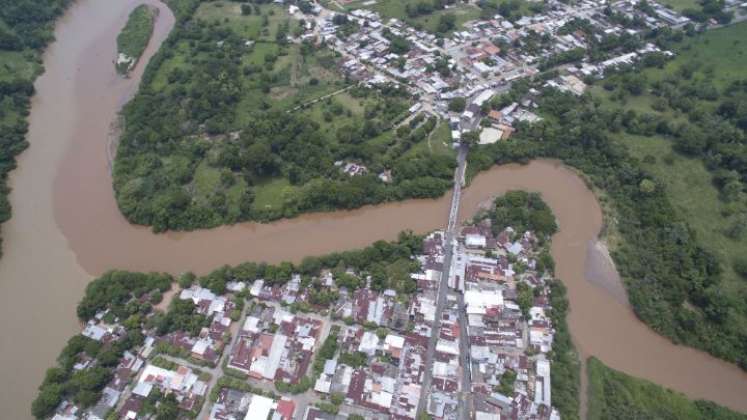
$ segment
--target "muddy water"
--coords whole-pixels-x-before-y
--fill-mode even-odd
[[[79,0],[58,23],[55,34],[58,41],[52,44],[44,56],[45,73],[35,82],[37,93],[33,99],[28,138],[31,147],[18,158],[19,167],[10,174],[10,184],[13,188],[10,198],[13,208],[13,218],[3,225],[3,257],[0,261],[0,376],[3,382],[0,388],[0,418],[10,420],[30,418],[30,403],[47,367],[51,365],[67,339],[78,329],[74,308],[90,275],[76,263],[75,255],[54,219],[54,200],[61,196],[53,194],[54,181],[65,153],[71,149],[71,144],[78,122],[87,123],[111,115],[101,111],[114,112],[116,101],[136,84],[136,80],[123,81],[114,75],[115,37],[125,24],[128,14],[139,2],[132,0],[103,1]],[[167,34],[173,20],[171,13],[163,9],[154,36],[156,43]],[[96,197],[75,195],[62,207],[98,206]],[[81,91],[86,91],[91,107],[81,107],[77,97]],[[86,179],[73,179],[80,189],[86,184]],[[96,160],[104,160],[104,156],[96,156]]]
[[[181,272],[189,269],[201,273],[221,265],[250,260],[276,261],[364,246],[378,239],[393,239],[403,228],[422,233],[445,225],[448,216],[449,196],[438,200],[419,200],[330,214],[316,214],[265,225],[245,224],[206,231],[154,235],[146,228],[130,226],[116,208],[107,164],[108,132],[119,108],[134,94],[145,63],[173,23],[173,15],[162,5],[152,45],[130,79],[120,79],[114,72],[115,38],[137,0],[102,1],[80,0],[58,24],[57,40],[45,55],[46,74],[39,78],[30,121],[30,149],[21,156],[18,169],[12,173],[14,217],[3,228],[5,245],[0,267],[0,378],[14,378],[13,386],[3,386],[0,399],[3,415],[13,419],[27,418],[29,404],[46,367],[50,365],[66,339],[78,330],[73,310],[91,276],[111,268]],[[747,390],[747,376],[738,369],[695,351],[675,347],[643,326],[624,305],[613,299],[605,290],[584,280],[587,243],[595,238],[601,224],[601,211],[593,196],[573,173],[551,162],[536,162],[526,167],[508,166],[494,169],[478,177],[464,194],[462,215],[470,215],[481,202],[508,189],[525,188],[542,192],[560,220],[561,230],[553,242],[558,274],[568,283],[572,309],[570,321],[574,336],[584,354],[594,354],[614,367],[650,379],[700,398],[707,398],[747,412],[747,403],[739,397]]]

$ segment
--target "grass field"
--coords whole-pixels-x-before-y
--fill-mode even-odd
[[[732,411],[709,402],[689,400],[686,396],[642,379],[635,378],[607,367],[596,358],[589,358],[587,365],[587,371],[589,379],[588,398],[588,420],[657,419],[698,420],[702,419],[717,420],[745,420],[747,416]]]
[[[203,161],[196,169],[192,185],[193,192],[192,197],[198,204],[209,207],[216,207],[216,193],[221,193],[225,195],[225,206],[227,210],[227,214],[238,217],[240,213],[240,200],[247,190],[246,182],[240,177],[232,176],[234,181],[230,186],[222,185],[221,172],[220,170],[209,165],[207,161]]]
[[[274,40],[279,26],[286,22],[293,22],[285,7],[280,5],[268,4],[258,5],[260,13],[256,14],[256,7],[252,15],[241,15],[241,3],[225,1],[216,1],[214,2],[202,3],[196,13],[195,18],[214,23],[219,23],[223,27],[228,27],[247,39],[256,40]],[[267,25],[262,24],[266,18]]]
[[[660,3],[669,7],[676,11],[680,11],[681,12],[687,9],[695,9],[697,10],[701,7],[697,0],[661,0]]]
[[[704,34],[689,40],[676,49],[677,57],[666,65],[662,71],[658,69],[648,69],[644,72],[652,81],[673,74],[682,64],[687,62],[696,63],[705,74],[700,77],[706,77],[713,82],[718,88],[723,89],[732,81],[746,76],[744,70],[747,66],[747,23],[743,22],[735,25],[709,31]]]
[[[132,11],[125,26],[120,33],[117,38],[118,53],[130,57],[132,61],[118,63],[117,68],[120,73],[125,73],[131,69],[137,62],[142,54],[145,50],[153,32],[157,9],[147,5],[140,5]]]
[[[293,187],[287,179],[283,178],[274,178],[276,179],[269,180],[256,186],[254,190],[255,194],[255,199],[253,203],[254,210],[271,210],[282,209],[286,198],[292,196],[296,187]]]
[[[456,157],[456,151],[451,146],[451,132],[448,123],[441,121],[436,127],[430,136],[426,140],[419,143],[414,146],[407,152],[408,154],[427,153],[438,155],[444,155],[452,157]]]
[[[378,12],[384,18],[395,18],[406,22],[416,28],[425,30],[431,32],[436,32],[440,17],[447,13],[453,14],[456,18],[456,30],[460,29],[465,22],[479,18],[481,10],[474,6],[466,4],[460,4],[452,6],[447,9],[435,11],[431,14],[419,16],[412,18],[407,15],[406,10],[407,4],[413,7],[423,0],[379,0],[371,5],[365,5],[369,2],[363,0],[350,3],[348,9],[365,8]]]

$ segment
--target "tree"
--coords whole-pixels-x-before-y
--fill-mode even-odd
[[[51,384],[43,387],[32,404],[32,414],[39,419],[49,417],[62,400],[62,395],[63,387],[59,384]]]
[[[456,16],[451,13],[445,13],[440,16],[436,31],[436,32],[441,33],[445,33],[450,31],[455,28],[456,24]]]
[[[475,131],[468,131],[470,132],[463,133],[461,139],[462,143],[470,145],[475,145],[479,143],[480,139],[480,137],[479,132]]]
[[[742,279],[747,280],[747,257],[742,256],[735,259],[732,265],[734,270]]]
[[[648,179],[644,179],[640,182],[639,187],[640,191],[646,194],[648,194],[653,193],[656,189],[656,185],[652,180]]]
[[[460,113],[464,111],[466,107],[466,99],[463,97],[456,97],[451,100],[448,106],[448,109],[453,112]]]
[[[179,412],[178,403],[174,394],[175,393],[171,393],[161,399],[158,405],[156,413],[156,420],[176,420],[179,416]]]
[[[184,289],[191,287],[194,282],[196,278],[195,274],[191,272],[184,272],[179,278],[179,286]]]

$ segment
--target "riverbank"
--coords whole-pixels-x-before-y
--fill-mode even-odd
[[[588,416],[588,420],[625,420],[635,418],[651,418],[687,420],[698,420],[702,419],[717,420],[746,420],[747,415],[741,415],[707,401],[699,400],[690,400],[680,393],[664,388],[645,380],[635,378],[605,366],[599,359],[592,357],[586,363],[589,376],[589,394],[590,404]]]

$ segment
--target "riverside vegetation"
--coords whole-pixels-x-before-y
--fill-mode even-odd
[[[7,197],[10,191],[7,181],[8,174],[16,165],[15,157],[29,145],[25,138],[28,129],[27,119],[30,107],[30,99],[34,92],[33,82],[42,71],[41,55],[47,44],[53,40],[53,24],[56,18],[62,14],[71,1],[67,0],[49,0],[40,2],[32,0],[0,0],[0,224],[11,218],[11,207]]]
[[[721,83],[714,84],[694,72],[696,56],[685,53],[671,64],[662,56],[651,56],[640,64],[599,83],[623,91],[626,97],[647,92],[667,92],[661,100],[665,109],[682,106],[678,100],[692,105],[693,112],[652,113],[636,111],[629,105],[641,103],[632,99],[624,113],[593,92],[579,98],[547,89],[538,99],[545,120],[531,126],[522,127],[514,141],[476,148],[470,153],[470,166],[473,173],[497,163],[524,162],[537,157],[557,158],[582,171],[596,188],[602,190],[611,203],[607,217],[612,233],[613,257],[627,288],[630,302],[637,315],[653,329],[677,342],[704,350],[747,369],[747,311],[744,281],[736,278],[740,265],[714,251],[718,243],[710,240],[713,236],[701,235],[692,226],[705,223],[680,210],[681,203],[694,193],[690,190],[672,190],[651,168],[658,157],[639,159],[621,139],[632,135],[662,138],[674,145],[675,155],[658,156],[663,162],[660,167],[684,154],[705,156],[715,176],[721,174],[720,182],[739,206],[743,206],[744,168],[744,129],[739,124],[743,101],[744,81],[733,81],[741,76],[732,63],[735,54],[710,56],[711,71]],[[745,31],[745,24],[702,35],[691,33],[692,39],[678,40],[682,35],[665,36],[660,40],[689,51],[711,39],[709,48],[716,52],[728,48],[744,49],[732,39]],[[530,86],[517,84],[505,100],[521,96]],[[735,214],[727,212],[707,214],[716,224]],[[738,253],[743,240],[735,236],[731,252]],[[645,74],[658,75],[659,82],[645,83]],[[700,98],[691,90],[706,91],[711,99]],[[676,166],[681,171],[690,171],[690,167]],[[719,186],[718,178],[714,178],[715,187]]]
[[[393,86],[376,89],[356,86],[343,79],[334,67],[342,59],[328,48],[288,42],[288,36],[298,33],[299,21],[291,19],[284,7],[270,4],[252,4],[247,7],[228,2],[171,1],[178,17],[175,29],[146,69],[139,93],[124,109],[125,126],[114,164],[114,186],[120,210],[133,223],[151,225],[156,230],[202,228],[248,220],[267,221],[304,212],[352,208],[386,201],[439,196],[449,189],[455,165],[452,152],[421,147],[436,128],[437,120],[420,118],[398,127],[411,104],[408,94]],[[350,162],[367,167],[367,172],[353,177],[343,172],[340,165]],[[348,90],[312,105],[302,106],[319,97],[348,88]],[[384,182],[376,175],[391,170],[392,182]]]
[[[701,419],[722,420],[745,420],[747,416],[716,405],[711,402],[700,400],[692,401],[682,394],[662,387],[648,381],[635,378],[605,366],[601,361],[592,357],[587,361],[587,370],[589,378],[589,399],[588,418],[592,420],[655,419],[668,419],[691,420]]]
[[[119,57],[116,66],[118,71],[122,74],[128,73],[137,63],[145,50],[152,35],[157,14],[158,9],[144,4],[135,8],[130,14],[127,23],[118,36],[117,41],[118,53]]]

